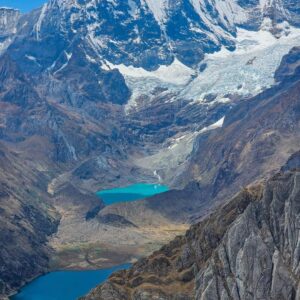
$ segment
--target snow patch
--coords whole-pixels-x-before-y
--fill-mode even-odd
[[[28,59],[32,61],[36,61],[37,60],[36,57],[34,57],[30,55],[25,54],[27,55],[24,56]]]
[[[87,60],[92,63],[96,64],[97,62],[98,61],[89,55],[87,54],[85,55]]]
[[[161,177],[158,173],[157,170],[153,170],[155,171],[153,173],[155,177],[157,177],[159,183],[162,182],[162,178]]]
[[[222,24],[228,27],[234,28],[235,24],[241,24],[247,21],[249,17],[247,11],[242,8],[235,0],[231,1],[217,0],[207,0],[205,5],[205,2],[201,0],[190,0],[196,12],[209,29],[213,32],[218,35],[224,36],[225,34],[229,39],[229,35],[222,26]],[[213,16],[208,10],[207,12],[207,7],[214,7],[218,13],[217,17]],[[210,32],[206,32],[207,34]]]
[[[158,23],[163,23],[166,17],[167,3],[168,0],[142,0],[145,1],[148,7],[149,7]]]
[[[46,12],[48,6],[47,2],[46,4],[44,4],[41,10],[41,12],[38,20],[36,24],[35,23],[36,39],[39,40],[40,40],[40,32],[43,20],[44,20]]]
[[[73,53],[67,53],[65,50],[65,54],[67,58],[67,62],[68,61],[72,58]]]
[[[64,50],[65,57],[66,55],[67,60],[58,70],[53,73],[53,75],[55,75],[61,71],[67,66],[69,62],[72,57],[73,53],[68,53],[65,51]]]
[[[199,131],[199,133],[203,133],[209,131],[219,128],[222,128],[224,123],[225,117],[222,118],[216,122],[211,125],[207,127],[205,127]]]
[[[176,59],[175,59],[172,64],[168,66],[164,65],[160,66],[157,70],[153,71],[148,71],[142,68],[136,68],[132,66],[127,66],[123,64],[115,65],[107,61],[104,63],[106,64],[101,67],[107,70],[118,69],[123,75],[127,77],[138,78],[152,78],[160,80],[160,81],[177,85],[183,85],[187,84],[195,73],[195,71],[186,66]]]

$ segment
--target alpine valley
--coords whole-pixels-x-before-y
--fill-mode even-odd
[[[40,275],[53,270],[78,270],[100,269],[135,262],[130,269],[113,274],[107,282],[91,291],[83,300],[121,300],[258,299],[300,299],[300,4],[298,0],[49,0],[44,6],[25,14],[10,8],[0,8],[0,299],[6,299],[27,283]],[[138,201],[123,201],[108,206],[98,191],[131,186],[139,183],[160,184],[164,192]]]

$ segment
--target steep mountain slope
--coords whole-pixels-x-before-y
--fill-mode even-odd
[[[121,271],[113,274],[107,282],[93,290],[90,294],[82,299],[92,300],[109,299],[216,299],[297,299],[300,293],[299,286],[299,225],[298,227],[300,193],[299,152],[284,166],[284,171],[274,176],[264,185],[260,184],[246,188],[224,206],[218,209],[198,224],[192,226],[185,236],[179,237],[149,257],[138,261],[129,271]]]
[[[50,249],[47,245],[47,237],[56,231],[59,221],[59,216],[47,200],[46,185],[47,180],[41,173],[34,170],[16,153],[9,151],[1,142],[0,147],[0,221],[0,263],[1,267],[0,272],[0,297],[8,294],[16,290],[27,281],[43,273],[48,268]]]
[[[123,152],[122,145],[117,145],[112,134],[115,125],[114,120],[121,109],[103,106],[98,108],[99,115],[102,111],[110,112],[111,119],[103,115],[101,119],[95,120],[89,116],[80,114],[78,111],[66,107],[44,96],[42,92],[35,86],[33,77],[23,72],[17,64],[8,53],[0,57],[0,76],[1,82],[0,86],[1,122],[1,139],[7,143],[13,142],[12,146],[17,148],[23,151],[31,162],[37,164],[41,170],[47,172],[50,167],[49,176],[52,176],[62,171],[73,168],[95,152],[102,156],[102,160],[110,158],[121,161],[125,156]],[[44,146],[40,145],[44,142]]]
[[[23,73],[28,75],[40,97],[66,113],[71,109],[76,114],[83,115],[102,133],[104,127],[106,148],[118,146],[121,156],[147,177],[153,178],[154,171],[168,183],[176,170],[181,170],[191,149],[195,133],[221,119],[241,97],[257,94],[274,83],[274,73],[282,57],[297,43],[300,31],[287,23],[298,25],[289,18],[293,3],[217,1],[216,6],[209,2],[185,1],[162,1],[155,11],[151,1],[126,1],[121,3],[108,1],[80,1],[51,1],[42,8],[20,18],[14,40],[7,51]],[[74,136],[70,137],[63,131],[64,138],[58,137],[65,153],[60,161],[80,167],[92,147],[96,150],[98,146],[92,141],[82,149]],[[160,162],[161,152],[170,152],[182,136],[184,142],[189,144],[188,150],[180,150],[178,155],[172,155],[170,167]],[[91,176],[99,186],[102,171],[94,166]],[[237,26],[259,30],[251,33]],[[276,26],[278,39],[270,34]],[[151,165],[146,161],[153,160],[152,154],[158,163]],[[275,12],[273,17],[265,12],[271,10]],[[112,153],[113,158],[120,159],[116,153]],[[282,17],[275,20],[280,11]],[[224,49],[236,49],[233,53]],[[149,118],[149,112],[156,112]]]
[[[185,168],[179,177],[173,177],[175,186],[184,186],[182,191],[173,191],[157,196],[142,203],[143,211],[156,210],[172,220],[185,221],[193,215],[193,221],[202,216],[220,201],[224,201],[224,197],[232,196],[239,191],[241,187],[274,174],[293,152],[300,148],[299,140],[299,85],[299,49],[295,47],[283,60],[281,66],[276,72],[278,81],[283,80],[276,86],[269,89],[253,98],[247,98],[238,103],[226,116],[222,126],[208,127],[197,133],[196,141]],[[116,212],[127,217],[129,221],[135,223],[135,214],[131,215],[129,211],[134,211],[134,204],[119,205],[102,211]],[[156,161],[152,159],[152,165]]]
[[[299,48],[295,48],[284,58],[281,66],[276,72],[278,80],[283,80],[280,84],[266,91],[251,99],[246,99],[238,105],[226,116],[222,128],[200,134],[197,139],[186,171],[182,175],[181,180],[185,182],[196,180],[202,187],[210,190],[212,198],[221,199],[226,195],[232,195],[238,191],[240,187],[246,185],[259,178],[264,178],[267,174],[271,174],[279,168],[290,155],[300,147],[299,142],[299,63]]]
[[[105,151],[106,147],[104,131],[99,128],[95,129],[88,121],[84,123],[89,129],[86,133],[82,127],[82,122],[78,122],[81,118],[70,111],[66,111],[42,99],[33,84],[30,76],[24,74],[7,53],[0,58],[0,104],[1,110],[0,117],[1,159],[0,163],[1,171],[1,183],[3,195],[1,203],[1,282],[0,296],[8,294],[15,291],[27,281],[39,275],[50,268],[50,259],[53,255],[53,250],[48,244],[48,237],[56,231],[61,218],[66,210],[84,218],[88,215],[103,208],[101,200],[90,192],[81,190],[69,183],[60,185],[54,189],[51,185],[52,179],[63,170],[65,162],[77,159],[72,147],[67,141],[77,138],[77,148],[90,153],[94,149],[98,150],[96,144]],[[90,140],[94,142],[92,146]],[[78,157],[81,152],[77,152]]]
[[[214,6],[210,1],[204,3],[196,1],[162,1],[154,9],[153,2],[136,0],[118,2],[104,1],[52,1],[46,4],[42,8],[17,18],[18,22],[13,40],[6,52],[22,74],[30,80],[30,84],[45,105],[43,110],[37,113],[48,121],[50,109],[52,118],[43,126],[56,146],[49,154],[57,162],[64,163],[68,173],[73,166],[79,167],[88,157],[93,161],[108,150],[110,158],[119,161],[123,159],[148,177],[153,178],[153,172],[170,182],[170,175],[187,160],[196,132],[220,120],[229,109],[238,101],[239,97],[257,93],[274,83],[274,73],[281,59],[297,41],[299,29],[290,27],[287,22],[297,26],[290,18],[290,12],[294,9],[292,3],[217,1]],[[160,155],[159,148],[167,152],[182,136],[187,137],[189,146],[187,151],[173,159],[169,168],[158,164],[153,168],[142,161],[145,156],[150,160],[152,155]],[[74,130],[71,135],[69,126],[82,128],[94,127],[95,134],[91,134],[86,143],[79,143]],[[265,44],[245,31],[241,31],[238,26],[260,30],[258,36],[267,40]],[[100,183],[103,170],[95,165],[88,173]],[[227,79],[215,67],[221,64],[226,72],[233,76]],[[278,20],[265,12],[271,9],[283,15]],[[275,26],[282,38],[276,39],[269,33]],[[58,120],[66,119],[65,114],[71,122],[64,127],[57,124]],[[214,56],[206,55],[219,50],[223,47],[236,51],[230,52],[223,49]],[[228,69],[240,60],[241,66],[235,69]],[[270,50],[273,55],[270,61],[265,58]],[[89,123],[78,127],[78,120]],[[149,111],[156,114],[148,119]],[[236,77],[241,78],[241,82],[234,82]],[[91,159],[91,152],[98,154]],[[10,32],[11,26],[3,31]],[[69,124],[75,119],[76,125]],[[12,102],[17,97],[12,95]]]

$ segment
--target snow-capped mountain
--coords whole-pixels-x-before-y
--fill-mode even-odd
[[[10,42],[9,54],[19,65],[23,71],[32,75],[51,75],[51,80],[63,76],[67,79],[75,73],[71,70],[87,67],[77,76],[79,81],[84,81],[89,78],[87,94],[93,90],[91,97],[124,104],[129,101],[128,106],[136,105],[141,94],[150,94],[157,86],[166,88],[179,97],[191,101],[203,101],[214,98],[224,102],[228,101],[225,96],[254,94],[274,83],[274,73],[280,62],[281,57],[297,44],[299,32],[296,27],[300,25],[299,4],[286,0],[253,0],[249,1],[233,0],[162,0],[158,1],[148,0],[128,0],[124,1],[110,0],[51,0],[41,8],[21,17],[12,17],[14,26],[1,30],[10,34],[1,48],[5,49]],[[113,79],[123,92],[126,84],[129,89],[120,99],[112,91],[108,92],[102,88]],[[82,99],[75,99],[72,103],[83,103]],[[274,56],[267,56],[271,51]],[[231,74],[224,76],[225,71]],[[10,35],[15,32],[14,38]]]
[[[197,132],[221,119],[226,111],[237,101],[257,94],[276,83],[274,75],[283,57],[292,48],[299,45],[300,35],[299,22],[299,4],[286,0],[253,0],[249,1],[233,0],[159,0],[51,0],[42,7],[30,13],[14,18],[15,29],[6,32],[16,32],[10,38],[10,44],[6,53],[31,80],[41,98],[74,108],[98,121],[114,111],[115,107],[102,107],[102,105],[116,105],[126,112],[118,117],[128,125],[133,125],[134,139],[149,134],[150,140],[158,133],[152,129],[154,120],[149,120],[146,126],[143,122],[143,114],[156,109],[158,114],[163,116],[156,128],[165,131],[160,134],[163,140],[179,131],[187,131],[186,137],[194,136]],[[183,127],[169,133],[174,123]],[[74,146],[68,148],[69,156],[74,158],[73,151]],[[167,119],[170,114],[176,116],[173,121]],[[187,148],[189,153],[192,143],[192,138]],[[141,120],[137,112],[143,111]],[[144,125],[136,127],[135,121]],[[174,142],[167,141],[167,147]]]
[[[210,53],[220,50],[223,45],[228,49],[233,50],[235,46],[234,38],[237,32],[237,26],[258,30],[267,16],[272,20],[273,26],[284,21],[296,26],[300,24],[299,9],[299,4],[288,1],[276,0],[272,1],[268,0],[241,1],[233,0],[209,0],[205,1],[195,0],[162,0],[158,1],[148,0],[132,0],[120,1],[98,0],[51,0],[40,9],[24,17],[19,28],[22,34],[31,35],[30,43],[33,39],[37,45],[42,44],[47,38],[47,42],[55,41],[57,48],[50,57],[48,52],[47,62],[38,62],[48,68],[59,55],[59,50],[63,50],[79,39],[83,39],[89,46],[90,50],[86,50],[92,59],[103,58],[115,64],[122,63],[151,70],[156,69],[163,64],[169,64],[176,58],[187,66],[196,66],[203,58],[205,53]],[[43,61],[43,56],[38,58]]]

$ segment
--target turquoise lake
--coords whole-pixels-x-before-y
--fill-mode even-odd
[[[87,271],[62,271],[52,272],[39,277],[27,285],[16,295],[10,298],[13,300],[76,300],[77,298],[86,294],[93,288],[107,279],[115,271],[129,268],[131,264],[125,264],[113,268],[107,269]]]
[[[104,190],[97,192],[97,195],[104,201],[105,205],[111,205],[116,203],[125,202],[130,202],[150,197],[154,195],[162,193],[168,191],[169,189],[167,186],[158,184],[152,184],[140,183],[125,187],[112,189]]]
[[[62,271],[52,272],[40,277],[39,277],[27,285],[16,295],[10,298],[13,300],[74,300],[86,294],[93,288],[107,279],[114,271],[129,268],[130,264],[125,264],[114,268],[91,271]],[[152,184],[141,183],[123,187],[100,191],[96,193],[104,202],[107,205],[123,202],[129,202],[142,199],[168,191],[169,187],[158,184]]]

